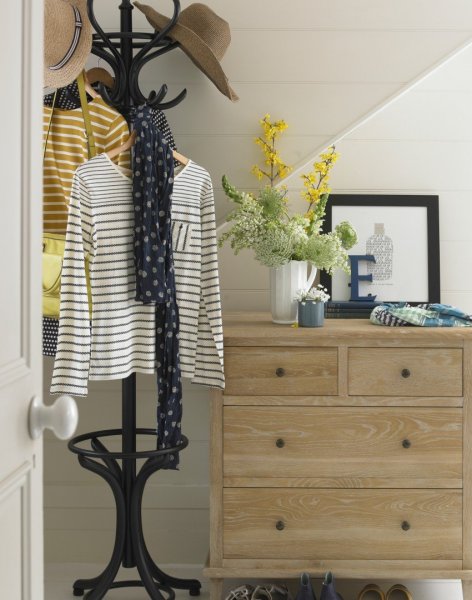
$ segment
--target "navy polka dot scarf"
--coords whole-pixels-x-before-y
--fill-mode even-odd
[[[158,448],[163,449],[178,446],[181,442],[182,390],[179,354],[179,317],[176,296],[172,249],[171,222],[171,209],[174,173],[174,163],[172,150],[161,133],[152,122],[152,111],[148,106],[138,107],[133,125],[137,135],[133,156],[133,197],[135,213],[135,230],[134,234],[136,281],[136,300],[146,303],[156,303],[156,364],[158,393],[157,426]],[[170,457],[168,468],[173,469],[178,467],[179,458],[177,453]]]

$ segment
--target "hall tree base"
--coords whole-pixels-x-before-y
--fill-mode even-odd
[[[102,573],[91,579],[78,579],[73,584],[73,592],[75,596],[84,596],[90,600],[100,600],[111,589],[129,587],[144,587],[152,600],[172,600],[175,596],[175,589],[187,589],[192,597],[200,594],[201,585],[198,580],[177,578],[165,573],[155,564],[146,545],[142,525],[142,499],[145,486],[151,476],[167,466],[173,452],[185,450],[189,441],[183,436],[183,443],[176,449],[136,451],[136,436],[146,437],[155,444],[156,437],[155,429],[136,428],[136,376],[132,375],[123,381],[122,423],[126,424],[126,428],[91,432],[74,437],[68,444],[69,449],[78,456],[79,463],[84,468],[102,477],[109,485],[113,493],[116,506],[116,528],[115,541],[110,562]],[[137,567],[141,580],[114,581],[121,566],[128,568]],[[110,452],[107,447],[107,441],[118,436],[122,438],[122,452]],[[137,470],[137,460],[145,461]]]
[[[403,581],[448,579],[462,581],[464,600],[472,600],[472,330],[467,328],[396,328],[375,326],[364,320],[328,320],[323,328],[291,328],[272,324],[268,314],[229,314],[224,322],[226,386],[224,393],[213,392],[211,417],[210,554],[204,573],[210,580],[211,600],[220,600],[225,579],[296,580],[304,570],[319,579],[330,569],[338,579]]]
[[[115,541],[110,562],[102,573],[91,579],[77,579],[73,584],[74,596],[83,596],[89,600],[101,600],[110,589],[128,587],[144,587],[152,600],[173,600],[175,595],[174,589],[188,590],[191,596],[200,595],[201,583],[197,580],[176,578],[163,572],[154,562],[146,546],[142,525],[141,504],[145,485],[150,476],[165,468],[170,456],[176,449],[137,451],[137,436],[146,436],[152,445],[157,446],[156,429],[137,428],[136,409],[136,375],[132,374],[122,381],[122,428],[92,432],[75,437],[69,442],[69,449],[78,455],[80,465],[102,477],[112,489],[116,506],[116,528]],[[174,13],[167,26],[159,32],[133,32],[132,19],[133,6],[130,0],[122,0],[116,5],[120,12],[120,31],[105,33],[94,16],[94,0],[87,0],[88,15],[94,29],[92,53],[106,61],[113,71],[115,86],[110,92],[100,84],[100,93],[109,104],[119,110],[129,120],[133,107],[145,103],[156,109],[170,108],[180,103],[186,96],[186,89],[170,101],[162,102],[167,93],[167,86],[163,84],[157,93],[152,91],[147,99],[139,88],[138,80],[141,69],[149,61],[179,46],[165,37],[174,25],[180,12],[180,0],[173,0]],[[141,580],[114,581],[120,567],[129,568],[137,567]],[[107,441],[117,436],[122,440],[122,452],[112,452],[107,449]],[[189,444],[184,437],[184,443],[177,448],[179,452]],[[145,461],[138,470],[137,463],[141,460]]]

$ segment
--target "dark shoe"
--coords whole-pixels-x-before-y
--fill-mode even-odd
[[[310,577],[308,573],[303,573],[300,578],[300,588],[296,596],[295,600],[316,600],[316,597],[312,587]]]
[[[322,586],[320,600],[343,600],[341,595],[335,591],[334,581],[334,577],[331,572],[327,572],[325,576]]]

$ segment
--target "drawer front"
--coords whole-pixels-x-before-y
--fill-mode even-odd
[[[317,560],[342,559],[413,560],[462,559],[462,496],[459,490],[310,490],[233,488],[224,490],[224,558],[271,558]]]
[[[411,396],[462,396],[462,350],[449,348],[439,349],[409,348],[349,348],[349,359],[348,386],[350,395]]]
[[[440,480],[462,479],[462,410],[454,408],[394,408],[286,407],[274,406],[252,407],[226,406],[224,410],[224,477],[244,477],[357,478],[432,478],[438,480],[437,487],[442,487]]]
[[[337,394],[338,384],[338,361],[336,348],[286,348],[264,347],[257,348],[227,347],[225,351],[225,368],[226,384],[225,393],[229,395],[333,395]]]

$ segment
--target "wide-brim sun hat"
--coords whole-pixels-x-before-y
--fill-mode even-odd
[[[45,0],[44,13],[44,86],[57,88],[66,86],[76,79],[84,67],[90,54],[92,45],[92,27],[88,17],[86,0]]]
[[[221,92],[231,100],[236,102],[239,98],[231,87],[220,63],[231,41],[231,36],[229,24],[215,13],[211,8],[204,4],[195,3],[182,10],[176,23],[166,35],[179,44],[182,49],[194,63],[215,85]],[[136,1],[134,5],[143,12],[148,21],[155,30],[160,31],[167,26],[171,19],[149,6]]]

